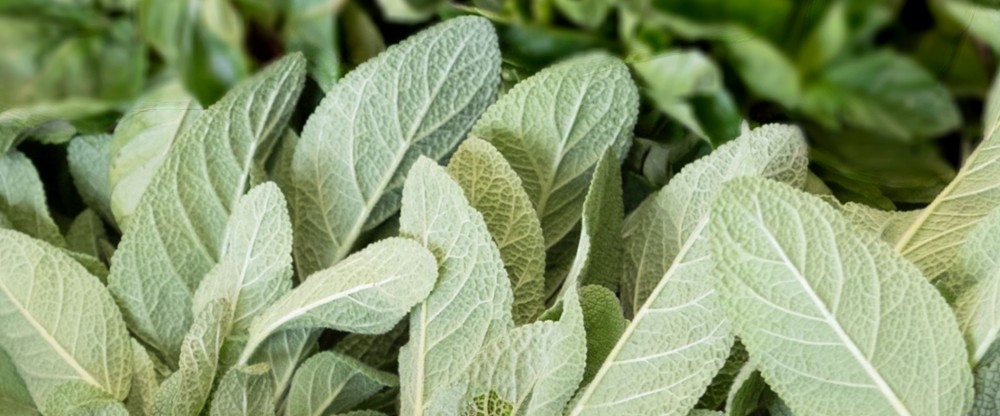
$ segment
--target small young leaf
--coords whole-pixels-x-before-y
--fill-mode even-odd
[[[463,17],[445,21],[394,46],[350,73],[334,86],[306,124],[295,151],[292,170],[296,199],[291,207],[295,226],[295,259],[300,278],[331,266],[350,253],[361,232],[381,223],[399,208],[400,189],[406,173],[420,154],[438,160],[449,154],[479,116],[494,99],[499,78],[500,57],[496,36],[489,22],[479,17]]]
[[[96,258],[102,257],[101,241],[107,241],[107,237],[103,222],[99,216],[91,209],[87,209],[80,213],[71,224],[66,235],[67,249]]]
[[[726,362],[720,370],[715,376],[696,406],[699,408],[714,409],[721,408],[726,402],[728,396],[733,387],[735,379],[748,360],[748,355],[744,346],[737,340],[733,345],[729,357]]]
[[[624,317],[620,303],[614,293],[602,286],[594,285],[580,287],[579,294],[586,336],[586,345],[587,359],[582,384],[586,385],[591,381],[612,350],[629,323]]]
[[[711,246],[718,277],[717,289],[728,318],[753,360],[774,389],[797,414],[908,415],[963,415],[971,404],[972,378],[960,333],[948,305],[915,268],[874,235],[854,228],[828,203],[783,184],[760,178],[739,178],[725,185],[712,210]]]
[[[249,186],[255,162],[266,158],[274,141],[283,131],[303,84],[305,62],[300,55],[291,55],[271,65],[252,78],[237,86],[222,99],[201,114],[195,122],[178,137],[123,229],[124,233],[112,263],[109,285],[136,336],[171,360],[179,355],[180,345],[192,319],[191,298],[201,279],[218,260],[223,248],[224,230],[232,207]]]
[[[6,154],[0,155],[0,210],[11,224],[13,229],[47,242],[58,247],[64,246],[65,242],[58,227],[50,216],[42,183],[37,171],[31,161],[18,151],[12,151]]]
[[[390,238],[376,243],[340,262],[336,266],[318,272],[255,317],[249,329],[250,337],[240,362],[245,363],[261,342],[276,331],[298,328],[327,328],[357,333],[376,334],[387,332],[408,313],[413,306],[424,299],[431,290],[437,277],[437,264],[429,251],[414,241],[402,238]]]
[[[275,414],[275,405],[272,395],[274,389],[273,380],[268,374],[270,369],[266,364],[236,367],[226,372],[212,398],[210,416],[247,416],[270,415]]]
[[[734,416],[749,416],[758,409],[764,392],[768,390],[767,385],[760,373],[752,362],[747,362],[733,380],[732,387],[725,402],[726,415]]]
[[[597,165],[583,205],[582,220],[582,227],[577,254],[569,274],[582,285],[599,284],[613,291],[617,291],[623,265],[622,234],[623,211],[622,184],[619,160],[609,148]]]
[[[466,140],[451,159],[447,169],[452,178],[462,187],[471,207],[480,212],[498,248],[513,289],[514,301],[512,314],[516,325],[532,322],[543,310],[545,298],[544,287],[545,246],[539,221],[517,175],[499,152],[487,142],[473,137]]]
[[[399,368],[401,391],[401,413],[416,416],[423,415],[436,396],[462,374],[471,363],[477,351],[512,326],[511,308],[512,291],[497,248],[481,215],[470,206],[461,189],[448,175],[446,171],[427,158],[419,158],[409,173],[403,190],[400,232],[421,242],[437,256],[440,274],[435,290],[426,300],[415,308],[410,318],[409,342],[400,349]]]
[[[384,388],[398,386],[398,378],[394,375],[376,370],[350,357],[331,351],[325,351],[312,356],[302,364],[296,372],[289,391],[285,415],[291,416],[306,416],[332,414],[348,411]]]
[[[255,187],[237,201],[226,228],[222,253],[219,262],[206,274],[193,298],[193,311],[198,311],[213,300],[226,299],[232,307],[232,334],[243,334],[249,326],[251,318],[258,314],[291,289],[292,266],[291,249],[292,243],[291,226],[285,201],[278,187],[272,183],[265,183]]]
[[[610,148],[621,159],[630,143],[638,109],[638,93],[626,66],[618,59],[605,54],[595,53],[571,59],[545,69],[518,84],[486,111],[473,128],[472,134],[493,144],[507,160],[520,177],[540,219],[547,247],[551,247],[569,233],[580,219],[583,201],[593,169],[606,148]]]
[[[0,347],[10,355],[36,403],[44,403],[47,395],[54,387],[69,380],[79,380],[102,390],[115,399],[124,399],[128,391],[131,374],[131,349],[127,332],[120,313],[103,285],[59,249],[15,231],[0,230],[0,297]],[[63,299],[58,308],[52,306],[53,299]]]
[[[104,218],[114,222],[111,212],[110,203],[111,193],[109,176],[112,136],[105,134],[90,135],[78,136],[71,140],[67,150],[67,157],[70,171],[75,185],[85,203]]]

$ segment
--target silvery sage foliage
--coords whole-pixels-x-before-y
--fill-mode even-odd
[[[0,413],[16,415],[484,415],[870,415],[992,415],[1000,408],[1000,284],[997,152],[1000,123],[1000,83],[989,94],[983,139],[951,184],[927,208],[895,213],[836,200],[810,179],[804,131],[791,125],[757,125],[691,163],[629,213],[623,197],[622,163],[636,122],[639,95],[626,63],[609,55],[591,52],[554,64],[517,84],[498,98],[502,58],[492,24],[482,18],[458,16],[405,40],[335,81],[328,68],[292,54],[270,64],[204,109],[174,80],[142,96],[111,134],[78,135],[68,145],[68,161],[78,190],[90,208],[70,220],[52,217],[36,164],[15,148],[0,156]],[[326,94],[312,114],[300,114],[307,72]],[[292,116],[307,120],[299,132]],[[169,101],[177,111],[159,111]]]

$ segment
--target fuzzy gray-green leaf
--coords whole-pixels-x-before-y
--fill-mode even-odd
[[[11,416],[21,416],[38,415],[39,413],[24,381],[18,373],[16,368],[10,356],[2,349],[0,349],[0,408],[11,414]]]
[[[112,263],[109,286],[121,306],[132,331],[141,339],[167,357],[178,357],[182,340],[192,320],[191,298],[201,279],[218,260],[222,252],[225,226],[233,206],[250,185],[252,168],[266,157],[275,140],[282,132],[302,87],[305,63],[300,55],[291,55],[271,65],[252,78],[238,85],[224,97],[201,114],[196,121],[177,138],[123,229],[124,233]]]
[[[6,217],[14,229],[57,246],[64,247],[65,243],[58,227],[50,216],[42,183],[37,170],[29,158],[17,151],[12,151],[6,154],[0,155],[0,210]]]
[[[96,258],[102,257],[101,241],[107,242],[107,236],[103,221],[92,209],[86,209],[76,216],[71,224],[66,235],[67,248],[76,252],[84,254]]]
[[[608,148],[598,163],[585,199],[582,214],[582,226],[577,255],[570,272],[582,285],[599,284],[613,291],[617,291],[623,264],[622,235],[623,211],[622,184],[619,161],[612,150]]]
[[[760,178],[741,178],[727,183],[712,210],[711,246],[718,277],[717,289],[728,318],[765,379],[796,414],[843,415],[963,415],[972,403],[972,379],[964,344],[949,306],[913,265],[894,252],[874,234],[853,227],[832,207],[815,197],[776,182]]]
[[[958,272],[971,282],[971,286],[964,290],[955,303],[955,310],[959,324],[967,343],[972,365],[975,366],[983,357],[1000,336],[1000,259],[996,254],[996,250],[1000,245],[1000,209],[995,209],[992,213],[983,219],[969,234],[968,238],[963,242],[958,255],[957,264]]]
[[[507,160],[520,177],[540,219],[547,247],[551,247],[571,231],[581,217],[582,206],[593,169],[606,148],[610,148],[621,158],[630,144],[638,109],[638,93],[626,66],[618,59],[605,54],[594,53],[568,60],[550,67],[519,83],[485,112],[473,129],[472,134],[493,144]]]
[[[67,159],[74,184],[85,203],[104,218],[114,222],[110,204],[111,192],[109,174],[111,160],[111,148],[112,136],[105,134],[78,136],[71,140],[67,150]]]
[[[351,410],[359,404],[384,388],[398,386],[398,378],[391,374],[374,369],[357,360],[333,351],[325,351],[312,356],[299,367],[292,382],[286,402],[286,416],[309,416],[335,414]]]
[[[267,364],[258,364],[250,366],[241,366],[230,369],[221,380],[218,387],[213,395],[210,411],[210,416],[266,416],[275,414],[275,403],[271,393],[274,389],[273,380],[267,373],[271,370]]]
[[[494,338],[506,332],[513,325],[511,315],[512,291],[497,248],[481,215],[469,205],[460,186],[451,179],[445,170],[428,158],[419,158],[409,173],[403,191],[400,232],[421,242],[437,257],[440,275],[434,291],[426,300],[415,308],[410,318],[409,342],[401,348],[399,359],[402,413],[416,416],[423,415],[437,394],[463,373],[477,352]]]
[[[499,80],[500,58],[496,36],[489,22],[480,17],[460,17],[443,22],[396,45],[351,72],[335,85],[305,125],[294,155],[292,180],[296,189],[292,212],[295,225],[295,262],[301,278],[332,265],[350,253],[361,232],[381,223],[398,209],[404,176],[419,155],[439,160],[452,152],[455,146],[494,98]]]
[[[139,343],[133,339],[131,343],[132,345],[132,379],[129,394],[125,401],[125,404],[130,413],[134,415],[152,415],[153,400],[156,392],[159,387],[159,381],[156,369],[156,365],[152,360],[145,348]]]
[[[513,289],[514,301],[512,315],[516,324],[521,325],[532,321],[543,311],[545,298],[544,285],[545,245],[539,221],[518,176],[499,152],[487,142],[476,138],[469,138],[459,148],[449,162],[448,172],[462,188],[471,206],[482,214],[487,227],[498,247]]]
[[[118,401],[102,390],[90,384],[79,381],[69,381],[54,388],[46,397],[43,413],[47,416],[129,416],[128,410]]]

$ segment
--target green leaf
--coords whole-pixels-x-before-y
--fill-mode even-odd
[[[819,75],[819,79],[809,86],[805,92],[801,110],[813,117],[828,121],[828,127],[837,127],[842,123],[908,142],[936,137],[960,126],[961,119],[958,109],[947,90],[931,74],[909,58],[888,50],[882,50],[841,62],[826,69]]]
[[[263,363],[269,366],[270,370],[267,374],[271,377],[273,386],[272,397],[273,403],[278,404],[292,381],[294,372],[302,360],[316,349],[316,341],[319,336],[319,332],[309,329],[296,329],[281,331],[268,337],[257,349],[248,361],[251,365]]]
[[[387,333],[377,335],[349,334],[335,345],[334,351],[350,356],[374,368],[386,370],[395,368],[398,362],[399,347],[407,341],[408,329],[408,322],[403,320]]]
[[[740,370],[734,379],[731,389],[725,403],[726,414],[733,416],[750,416],[759,408],[764,394],[768,389],[767,384],[756,367],[752,362],[747,362]]]
[[[598,163],[585,198],[582,215],[582,227],[577,254],[569,274],[582,285],[599,284],[613,291],[617,290],[623,265],[622,238],[623,207],[622,192],[622,184],[619,160],[611,149],[607,149]]]
[[[365,9],[354,1],[348,1],[344,6],[339,18],[339,22],[343,29],[344,40],[343,44],[352,46],[345,51],[346,57],[350,66],[355,67],[375,57],[386,49],[385,41],[380,33],[379,28]]]
[[[810,74],[827,66],[843,52],[849,41],[848,10],[847,2],[842,0],[834,0],[827,8],[820,22],[815,26],[799,49],[797,65],[804,74]]]
[[[109,287],[118,301],[134,334],[171,360],[178,356],[181,342],[191,322],[191,297],[200,280],[218,260],[223,248],[224,229],[232,207],[249,186],[253,166],[266,158],[274,142],[281,133],[302,87],[305,63],[300,55],[292,55],[273,64],[238,86],[217,103],[202,113],[195,122],[178,137],[123,229],[123,236],[112,263]]]
[[[247,416],[270,415],[275,414],[275,405],[272,395],[274,388],[273,379],[268,376],[269,368],[266,364],[256,364],[258,365],[237,367],[228,371],[221,381],[212,398],[210,416]]]
[[[403,41],[349,74],[332,89],[305,125],[294,155],[292,175],[296,199],[292,206],[295,229],[295,258],[300,278],[330,266],[349,254],[361,233],[381,223],[398,209],[401,187],[405,174],[420,154],[438,160],[448,155],[494,98],[499,77],[500,57],[492,27],[486,19],[467,17],[446,21]]]
[[[411,308],[426,297],[433,287],[437,276],[437,266],[432,254],[416,242],[402,238],[390,238],[373,244],[330,268],[318,272],[255,317],[249,329],[250,337],[240,362],[244,364],[259,344],[271,334],[281,330],[300,328],[327,328],[356,333],[375,334],[387,332],[409,312]]]
[[[201,0],[177,2],[165,2],[154,0],[139,0],[138,15],[139,23],[143,37],[180,75],[185,85],[205,105],[214,103],[224,92],[247,74],[249,70],[249,62],[243,47],[245,40],[244,23],[229,0]]]
[[[742,178],[727,183],[712,210],[711,247],[718,274],[717,289],[728,319],[765,378],[795,413],[873,415],[898,414],[964,414],[971,403],[972,378],[960,333],[948,305],[915,268],[874,235],[852,227],[833,207],[819,199],[782,184],[759,178]]]
[[[59,247],[65,246],[65,242],[58,227],[50,216],[46,201],[46,197],[42,182],[32,161],[19,152],[13,151],[0,156],[0,210],[6,217],[11,224],[13,229],[42,240]]]
[[[554,3],[565,16],[574,23],[588,29],[595,29],[601,26],[605,21],[609,13],[616,2],[612,0],[555,0]]]
[[[699,120],[691,103],[685,100],[694,96],[712,94],[722,89],[722,74],[712,61],[700,51],[692,51],[675,50],[663,52],[646,60],[631,64],[634,70],[645,86],[644,93],[660,110],[689,129],[703,139],[710,138]]]
[[[325,351],[312,356],[299,367],[292,382],[288,395],[285,415],[291,416],[304,416],[334,414],[350,410],[382,389],[398,386],[398,378],[392,374],[376,370],[355,359],[333,351]]]
[[[481,215],[470,206],[458,184],[449,177],[446,171],[427,158],[419,158],[409,173],[403,190],[400,233],[418,240],[437,256],[440,276],[432,294],[414,309],[410,318],[409,342],[400,349],[399,368],[401,391],[401,413],[415,416],[424,415],[430,403],[466,370],[479,350],[495,338],[506,332],[512,325],[511,311],[512,291],[498,250]]]
[[[721,408],[725,405],[728,395],[733,388],[737,377],[742,369],[748,361],[748,355],[743,345],[737,340],[733,345],[729,357],[726,362],[720,370],[715,376],[696,406],[701,408],[714,409]]]
[[[720,147],[710,155],[687,166],[664,188],[646,201],[626,219],[624,230],[626,261],[624,288],[626,313],[634,317],[588,387],[580,393],[571,415],[643,412],[670,415],[684,415],[692,408],[726,360],[733,339],[712,288],[714,278],[705,236],[709,207],[725,182],[737,177],[755,175],[775,178],[799,185],[804,183],[807,163],[805,145],[801,132],[793,127],[769,125],[751,131]]]
[[[308,71],[310,75],[319,85],[323,91],[329,92],[340,76],[339,38],[336,17],[345,0],[293,0],[286,3],[282,33],[283,42],[287,51],[301,51],[307,59]]]
[[[471,207],[481,213],[488,229],[498,247],[513,290],[514,300],[512,315],[515,323],[519,325],[531,322],[543,311],[545,298],[544,287],[545,247],[540,224],[520,179],[500,153],[487,142],[473,137],[466,140],[452,157],[447,168],[450,175],[462,188]]]
[[[988,97],[983,119],[984,133],[982,141],[966,159],[961,169],[949,185],[925,208],[920,212],[894,245],[895,250],[914,263],[929,280],[942,287],[951,286],[946,279],[940,279],[953,265],[961,243],[976,224],[1000,204],[1000,162],[1000,118],[1000,78],[994,82]]]
[[[67,121],[83,119],[107,113],[114,108],[109,103],[93,99],[77,98],[48,103],[41,103],[26,107],[14,108],[0,112],[0,154],[6,153],[24,139],[41,130],[53,128],[57,126],[68,126]],[[63,139],[69,139],[75,129],[70,128],[69,135]]]
[[[77,216],[70,225],[66,235],[67,249],[90,256],[96,259],[101,258],[102,254],[101,242],[107,242],[107,236],[103,221],[100,218],[92,209],[86,209]]]
[[[79,381],[71,381],[59,385],[46,395],[44,409],[44,415],[49,416],[128,416],[129,412],[121,403],[114,398],[109,396],[106,392],[88,383]]]
[[[73,181],[84,202],[93,210],[110,221],[115,221],[111,214],[110,201],[111,193],[109,175],[112,136],[105,134],[78,136],[71,140],[67,150],[67,158]]]
[[[580,219],[586,191],[592,171],[605,149],[610,148],[622,159],[630,143],[638,109],[638,94],[625,65],[618,59],[602,53],[592,53],[556,64],[519,83],[485,112],[473,129],[472,134],[493,144],[507,160],[520,177],[540,219],[547,247],[551,247],[569,233]]]
[[[190,126],[203,110],[196,100],[187,93],[178,82],[170,82],[140,97],[134,105],[124,115],[115,128],[111,144],[111,165],[107,175],[110,187],[111,209],[115,220],[120,224],[124,224],[126,220],[134,211],[141,197],[145,192],[155,173],[162,164],[171,146],[184,129]]]
[[[114,301],[100,282],[57,248],[14,231],[0,229],[0,301],[0,347],[10,355],[36,403],[44,403],[47,394],[58,385],[69,380],[79,380],[102,390],[115,399],[124,399],[128,391],[131,373],[131,351],[127,331]],[[55,308],[51,302],[56,299],[63,299]]]
[[[152,414],[167,416],[198,416],[205,405],[214,384],[218,370],[219,358],[225,336],[230,332],[232,311],[230,305],[226,299],[219,299],[208,304],[199,312],[184,339],[179,358],[179,369],[163,381],[153,398]]]
[[[1000,53],[1000,12],[995,5],[988,7],[961,0],[934,1],[934,3],[944,5],[943,9],[961,26],[963,30],[968,32],[988,45],[996,52]]]
[[[383,13],[389,21],[403,23],[416,23],[427,19],[432,16],[436,9],[445,2],[442,0],[376,0]]]
[[[1000,343],[998,343],[993,346],[974,368],[974,386],[975,392],[972,409],[968,415],[971,416],[989,416],[997,414],[1000,409],[1000,348],[996,348]]]
[[[755,34],[744,31],[735,31],[730,35],[733,39],[722,43],[725,52],[731,61],[736,71],[751,92],[760,97],[777,102],[787,108],[795,108],[800,100],[802,92],[800,75],[792,63],[780,50],[770,43],[760,38]]]
[[[882,240],[890,244],[895,244],[903,235],[907,229],[920,214],[921,210],[905,211],[884,211],[861,204],[851,202],[842,205],[840,210],[844,217],[856,227],[879,236]]]
[[[971,281],[968,288],[962,292],[955,304],[955,311],[959,324],[967,343],[971,363],[974,367],[984,357],[1000,335],[1000,311],[997,307],[1000,303],[1000,260],[995,257],[993,248],[1000,247],[1000,209],[996,209],[976,226],[961,245],[957,257],[956,269],[959,274]]]
[[[270,182],[256,186],[237,201],[226,227],[221,259],[205,276],[194,295],[192,310],[197,312],[215,299],[226,299],[232,307],[232,334],[243,334],[250,325],[250,320],[290,290],[292,285],[292,231],[285,200],[277,186]]]
[[[159,378],[157,374],[156,365],[145,348],[137,341],[133,339],[131,343],[132,345],[132,371],[131,386],[128,396],[125,401],[125,405],[131,415],[152,415],[153,402],[156,392],[159,388]]]
[[[7,412],[12,416],[26,416],[39,414],[24,381],[18,373],[14,363],[9,355],[2,349],[0,349],[0,408]]]
[[[593,378],[612,350],[629,323],[624,317],[620,302],[614,293],[602,286],[589,285],[580,288],[579,295],[583,316],[584,327],[586,334],[586,350],[587,354],[586,363],[582,384],[588,384]]]

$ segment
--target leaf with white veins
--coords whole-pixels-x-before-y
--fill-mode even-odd
[[[340,413],[350,410],[384,388],[398,386],[398,379],[395,375],[374,369],[351,357],[332,351],[325,351],[308,358],[296,372],[289,391],[285,415],[290,416],[313,416]]]
[[[62,247],[65,243],[58,227],[50,216],[42,183],[37,170],[31,160],[18,151],[13,151],[0,155],[0,212],[6,216],[14,229],[57,246]]]

